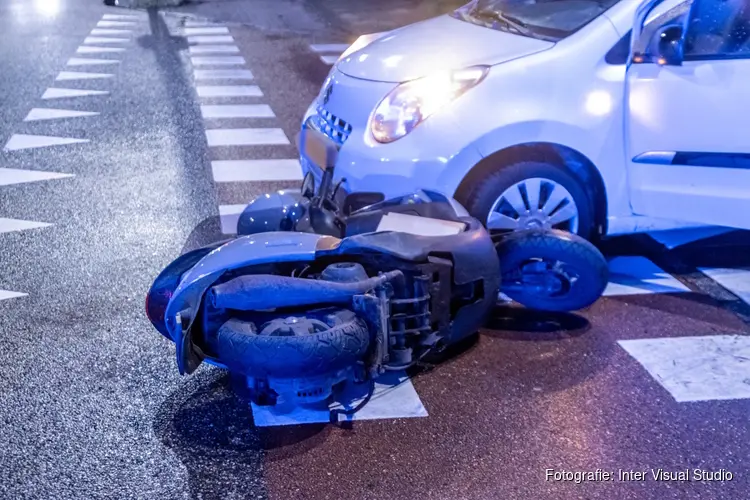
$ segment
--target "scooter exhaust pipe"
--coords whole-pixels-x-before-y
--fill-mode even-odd
[[[207,293],[207,299],[214,308],[240,310],[244,311],[261,310],[293,306],[304,306],[318,304],[349,304],[354,295],[362,294],[390,281],[403,278],[402,271],[395,270],[364,280],[348,283],[270,275],[245,275],[213,287]]]

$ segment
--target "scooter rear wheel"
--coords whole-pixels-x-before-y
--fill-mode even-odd
[[[574,311],[590,306],[602,295],[608,283],[609,275],[607,260],[594,245],[579,236],[557,230],[530,230],[516,232],[506,235],[496,244],[501,268],[501,292],[527,308],[553,312]]]
[[[258,327],[255,323],[235,318],[229,319],[218,330],[214,347],[219,361],[232,370],[251,376],[298,377],[324,374],[354,364],[364,356],[369,345],[370,337],[366,323],[350,310],[341,309],[322,315],[306,315],[292,316]],[[295,324],[302,324],[305,328],[295,328]],[[284,326],[285,321],[290,328]]]

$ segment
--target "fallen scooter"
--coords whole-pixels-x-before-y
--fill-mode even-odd
[[[205,360],[247,377],[251,397],[256,404],[273,405],[283,401],[301,405],[329,400],[335,388],[346,382],[368,383],[368,395],[356,408],[331,411],[332,422],[361,409],[372,395],[375,380],[387,371],[404,370],[470,336],[482,327],[495,307],[501,280],[506,294],[525,305],[549,310],[574,309],[588,306],[600,296],[607,282],[607,262],[591,244],[566,233],[537,231],[492,236],[454,200],[434,192],[423,191],[396,199],[374,202],[374,193],[347,194],[341,206],[336,201],[340,185],[332,186],[337,149],[324,135],[308,129],[300,139],[300,150],[314,164],[322,166],[322,182],[316,191],[314,176],[307,174],[300,193],[282,192],[262,196],[250,203],[238,221],[238,237],[187,253],[174,261],[157,278],[147,296],[146,313],[156,329],[176,344],[178,368],[182,374],[190,374]]]

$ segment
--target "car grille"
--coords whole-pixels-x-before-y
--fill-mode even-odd
[[[342,119],[325,110],[322,106],[318,106],[316,114],[310,117],[307,122],[308,126],[322,133],[335,142],[337,146],[341,147],[348,138],[352,131],[352,126]]]

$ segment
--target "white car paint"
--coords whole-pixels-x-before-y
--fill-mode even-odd
[[[553,43],[481,27],[445,15],[380,35],[342,55],[302,122],[319,113],[320,107],[351,125],[351,132],[341,148],[336,170],[347,191],[379,191],[390,197],[425,187],[452,195],[472,169],[486,156],[520,144],[551,143],[573,149],[587,158],[597,169],[606,190],[606,235],[713,225],[750,229],[750,169],[653,164],[630,161],[642,153],[665,151],[707,151],[729,153],[750,153],[750,142],[744,139],[744,128],[731,126],[740,117],[750,116],[750,59],[721,61],[686,61],[680,66],[607,64],[605,56],[633,27],[639,0],[623,0],[569,37]],[[420,123],[408,134],[388,144],[377,143],[370,132],[369,121],[379,102],[401,82],[428,75],[436,71],[461,69],[478,64],[492,66],[484,80]],[[661,3],[648,19],[684,1],[672,0]],[[330,83],[334,91],[322,105]]]

